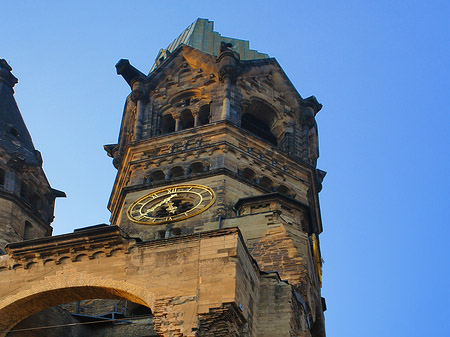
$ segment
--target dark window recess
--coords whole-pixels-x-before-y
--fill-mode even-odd
[[[39,195],[38,195],[35,193],[33,193],[29,199],[29,201],[32,207],[36,209],[39,209],[40,204],[40,200]]]
[[[40,198],[38,194],[33,192],[29,185],[26,185],[28,184],[22,182],[20,194],[21,198],[25,201],[31,206],[36,209],[39,209],[41,202]]]
[[[161,126],[161,130],[163,134],[173,132],[175,131],[175,121],[170,113],[162,116]]]
[[[272,180],[266,177],[262,177],[260,180],[260,185],[270,190],[274,189],[273,188],[273,184]]]
[[[25,221],[24,230],[24,240],[29,240],[35,238],[34,235],[33,231],[33,227],[31,223],[29,221]]]
[[[18,137],[19,136],[19,132],[18,131],[15,127],[11,127],[9,130],[12,136],[13,135],[14,137]]]
[[[161,230],[157,232],[157,239],[164,239],[165,237],[166,232],[165,230]]]
[[[251,181],[255,181],[255,176],[256,178],[255,172],[248,168],[244,168],[244,169],[241,173],[242,176],[246,179]]]
[[[150,182],[155,181],[160,181],[165,179],[165,175],[163,171],[162,170],[158,170],[151,173],[148,178],[149,178]]]
[[[171,236],[177,236],[181,235],[181,229],[179,228],[172,228],[171,231]]]
[[[282,185],[280,185],[277,189],[278,192],[285,195],[289,195],[290,193],[289,187],[288,189],[286,186]]]
[[[5,177],[6,173],[4,169],[0,168],[0,186],[4,186],[5,184]]]
[[[131,314],[132,317],[146,316],[147,317],[152,316],[152,314],[151,309],[145,306],[141,305],[139,305],[139,306],[133,309],[130,314]]]
[[[243,114],[241,122],[241,127],[249,131],[259,137],[265,140],[274,145],[277,145],[277,138],[271,133],[271,129],[267,124],[251,115],[252,114]]]
[[[31,196],[30,189],[27,184],[23,183],[22,182],[20,193],[21,199],[22,197],[25,201],[29,202],[29,200]]]
[[[199,173],[204,171],[205,169],[203,164],[199,162],[195,162],[197,163],[193,163],[190,167],[190,173]]]
[[[203,125],[211,123],[210,122],[210,104],[202,106],[199,110],[199,125]]]
[[[190,110],[185,110],[181,112],[181,117],[180,115],[181,121],[182,130],[194,127],[194,118]]]
[[[180,166],[176,166],[171,169],[169,173],[171,178],[183,176],[184,175],[184,171],[182,167]]]

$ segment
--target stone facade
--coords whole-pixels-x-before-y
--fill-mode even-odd
[[[237,228],[217,230],[198,234],[144,242],[127,237],[117,226],[108,226],[50,238],[27,241],[8,245],[8,255],[0,256],[0,331],[7,331],[28,316],[58,304],[89,298],[110,298],[125,299],[151,308],[153,329],[159,336],[229,336],[231,332],[236,336],[265,336],[257,333],[259,322],[278,326],[279,335],[289,335],[290,316],[286,317],[284,322],[278,319],[282,312],[290,313],[294,287],[279,278],[277,273],[262,273],[246,248],[242,236]],[[273,300],[277,308],[270,308],[259,303]],[[267,291],[271,292],[270,296],[260,296]],[[275,315],[267,314],[267,309]]]
[[[249,49],[248,42],[224,37],[213,31],[211,22],[199,19],[166,49],[161,51],[149,75],[143,74],[124,59],[116,65],[117,71],[130,86],[131,92],[126,101],[118,142],[104,147],[118,171],[108,206],[111,213],[111,226],[96,226],[65,235],[9,244],[6,248],[7,254],[0,257],[0,336],[15,336],[42,321],[49,313],[62,312],[60,326],[74,326],[68,336],[303,336],[324,337],[324,301],[321,295],[321,258],[318,238],[322,230],[318,195],[325,172],[317,169],[318,141],[315,115],[321,108],[315,97],[301,98],[275,59]],[[211,191],[211,202],[206,206],[200,203],[206,196],[200,191]]]

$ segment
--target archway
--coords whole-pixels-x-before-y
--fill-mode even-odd
[[[112,286],[106,286],[90,285],[59,288],[32,293],[25,294],[18,294],[11,299],[6,299],[1,303],[0,312],[0,336],[50,336],[49,329],[46,334],[42,334],[43,330],[48,329],[48,325],[44,326],[34,326],[31,330],[28,324],[20,326],[21,322],[34,315],[40,313],[51,315],[57,313],[61,315],[60,324],[54,324],[57,320],[53,320],[53,326],[60,325],[62,329],[68,322],[73,327],[83,325],[83,323],[77,323],[76,315],[72,315],[73,320],[69,322],[67,320],[71,313],[56,306],[67,303],[92,299],[124,300],[133,303],[134,309],[139,308],[140,312],[145,312],[144,308],[148,308],[147,312],[151,312],[151,307],[153,304],[153,297],[142,289],[137,291],[139,294],[137,295],[122,287],[118,287],[115,281],[111,282],[104,282]],[[83,315],[85,325],[87,317],[92,317],[89,323],[93,321],[94,317],[87,315]],[[107,321],[105,318],[97,317],[97,321],[103,323]],[[32,335],[31,331],[41,334]],[[2,305],[9,300],[10,304]],[[32,323],[41,321],[35,319]]]
[[[265,140],[274,145],[277,145],[278,142],[276,134],[274,132],[273,127],[277,119],[277,115],[274,109],[265,102],[258,99],[254,99],[248,103],[243,105],[243,108],[241,122],[241,127],[249,131],[255,135]]]

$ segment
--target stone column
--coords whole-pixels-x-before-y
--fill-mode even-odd
[[[237,78],[240,71],[239,62],[240,62],[239,55],[231,49],[232,45],[228,43],[222,42],[218,59],[219,64],[220,62],[219,80],[224,83],[224,96],[223,100],[222,109],[221,119],[234,121],[231,115],[231,87],[232,83],[235,83]]]
[[[198,107],[194,107],[196,108],[192,109],[192,113],[194,118],[194,127],[196,127],[200,125],[200,120],[199,109]]]
[[[134,129],[134,140],[138,140],[142,139],[142,134],[143,122],[146,105],[148,101],[147,93],[144,86],[141,82],[136,81],[133,85],[133,90],[131,94],[131,100],[136,103],[136,119]]]
[[[181,119],[179,114],[178,116],[174,117],[175,123],[175,132],[178,131],[182,130]]]

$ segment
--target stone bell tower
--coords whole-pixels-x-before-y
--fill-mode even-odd
[[[316,168],[318,153],[318,138],[315,117],[322,107],[314,96],[303,98],[296,90],[276,60],[250,49],[247,41],[224,37],[213,31],[213,22],[199,18],[167,48],[161,50],[151,71],[146,75],[132,66],[128,60],[120,60],[116,66],[118,72],[130,86],[131,92],[126,101],[118,143],[104,146],[118,171],[108,206],[111,213],[111,224],[119,226],[129,235],[147,241],[178,237],[235,227],[239,228],[246,246],[262,273],[276,272],[289,287],[279,292],[266,280],[267,288],[259,288],[249,332],[251,336],[325,336],[324,319],[325,302],[321,295],[322,260],[319,245],[319,235],[322,229],[318,195],[325,172]],[[277,318],[275,323],[265,318],[270,316]]]

